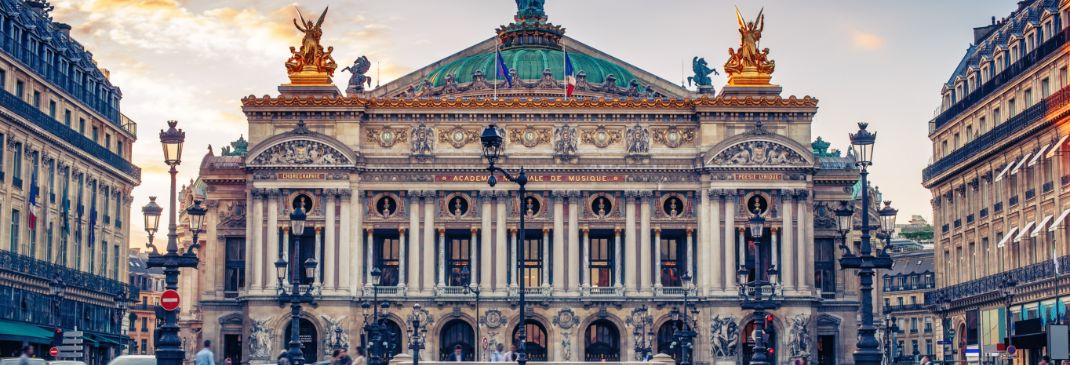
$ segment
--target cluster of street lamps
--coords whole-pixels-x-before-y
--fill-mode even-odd
[[[771,261],[770,265],[763,278],[760,262],[760,248],[755,251],[755,264],[754,279],[750,280],[748,271],[744,265],[740,265],[737,272],[739,285],[739,295],[742,309],[753,310],[752,317],[756,319],[753,335],[755,342],[750,363],[754,365],[765,365],[774,363],[775,348],[767,348],[767,333],[773,317],[765,312],[780,307],[780,301],[777,297],[778,273],[775,263]],[[748,229],[755,240],[761,240],[764,234],[765,226],[765,220],[760,211],[755,210],[748,223]]]
[[[280,304],[290,303],[291,309],[291,333],[287,355],[290,365],[302,365],[306,362],[300,340],[300,320],[302,308],[302,304],[315,304],[316,297],[313,293],[316,271],[318,263],[313,256],[298,264],[300,256],[300,240],[305,230],[307,215],[304,208],[304,199],[299,199],[297,205],[290,215],[290,227],[293,240],[290,244],[289,254],[294,263],[290,265],[281,254],[275,263],[278,286],[277,294]],[[301,269],[303,270],[306,283],[302,283]],[[290,288],[290,292],[286,291],[286,283]],[[285,278],[289,277],[288,283]]]
[[[396,335],[391,333],[386,333],[387,331],[384,318],[380,316],[379,310],[380,306],[385,309],[389,308],[389,302],[379,303],[378,296],[378,289],[381,281],[382,271],[377,265],[371,272],[372,282],[373,302],[369,303],[366,301],[361,304],[364,323],[363,332],[367,339],[365,346],[365,352],[368,365],[382,365],[387,363],[387,353],[386,348],[388,344],[386,337]],[[414,361],[418,361],[418,351],[414,356]],[[369,319],[369,309],[373,311]]]
[[[654,343],[656,339],[653,326],[653,318],[649,313],[647,306],[645,304],[640,307],[634,308],[628,320],[629,324],[633,326],[634,351],[638,358],[637,360],[645,361],[649,359],[652,355]]]

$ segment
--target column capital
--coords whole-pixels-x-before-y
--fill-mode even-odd
[[[400,234],[403,236],[407,230],[408,232],[409,226],[403,225],[398,227],[399,233]]]
[[[563,198],[568,197],[568,191],[556,190],[555,190],[551,192],[551,196],[555,198]]]
[[[693,232],[695,227],[689,226],[685,228],[687,236],[688,235],[691,235]]]
[[[583,234],[589,234],[590,229],[589,225],[585,225],[579,228],[585,233]]]
[[[480,227],[478,226],[472,226],[471,228],[470,226],[470,231],[473,235],[478,233],[480,229]]]
[[[653,197],[654,196],[653,191],[648,190],[644,190],[639,192],[639,197],[644,199],[648,199]]]
[[[724,189],[722,191],[726,199],[734,198],[740,195],[738,189]]]
[[[518,230],[518,227],[514,226],[509,226],[508,229],[512,234],[516,234]]]
[[[370,225],[368,226],[363,227],[363,230],[367,233],[373,233],[375,228],[375,227]]]
[[[285,231],[287,231],[289,227],[284,225],[280,226],[278,228],[280,232],[281,233],[285,233]]]
[[[316,235],[319,235],[323,228],[324,227],[318,226],[314,226],[314,231]]]
[[[624,197],[629,200],[633,199],[637,197],[638,197],[638,191],[632,190],[626,190],[628,191],[624,191]]]
[[[543,225],[542,230],[544,234],[544,236],[549,233],[548,232],[552,229],[548,226]],[[544,239],[545,241],[545,236]]]
[[[619,226],[614,226],[614,233],[615,235],[619,235],[623,229]]]
[[[446,231],[445,227],[440,225],[441,226],[437,226],[436,229],[440,235],[444,235],[445,229]]]
[[[494,191],[493,196],[498,199],[507,198],[511,195],[509,191],[501,190],[497,190],[499,191]]]
[[[793,190],[789,189],[783,189],[779,192],[782,197],[794,199],[795,194]]]
[[[567,192],[569,198],[582,198],[583,192],[578,190],[571,190]]]
[[[723,195],[723,191],[720,189],[709,189],[706,193],[709,198],[720,199]]]
[[[738,232],[739,233],[743,233],[745,231],[745,227],[735,227]]]
[[[780,227],[776,226],[771,226],[770,229],[773,234],[775,234],[779,231]]]
[[[796,199],[800,201],[806,201],[810,195],[810,191],[805,189],[799,189],[795,191],[796,195]]]
[[[418,198],[422,196],[423,192],[419,190],[409,190],[405,192],[405,195],[412,198]]]
[[[437,191],[431,190],[429,191],[423,191],[422,193],[422,197],[425,198],[430,198],[432,199],[437,197],[438,193]]]

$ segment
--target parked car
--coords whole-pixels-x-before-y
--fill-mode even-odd
[[[55,361],[50,361],[49,360],[48,365],[86,365],[85,363],[81,361],[63,360],[57,360]]]
[[[18,365],[19,361],[19,357],[12,357],[10,358],[6,358],[0,359],[0,365]],[[48,363],[44,359],[38,358],[29,358],[29,365],[47,365]]]
[[[110,361],[107,365],[156,365],[157,361],[155,355],[122,355]]]

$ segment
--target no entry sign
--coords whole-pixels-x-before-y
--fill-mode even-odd
[[[167,311],[172,311],[176,310],[179,306],[180,302],[180,297],[177,291],[169,289],[163,292],[160,299],[160,304],[163,309]]]
[[[54,358],[58,356],[59,354],[59,349],[56,347],[51,347],[49,351],[49,355]]]

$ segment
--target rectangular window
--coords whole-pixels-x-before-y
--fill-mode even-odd
[[[108,246],[108,241],[102,241],[101,257],[100,274],[101,276],[108,277],[109,263],[108,257],[109,253]]]
[[[227,237],[225,245],[225,265],[224,290],[233,292],[244,288],[245,256],[245,239],[241,238]]]
[[[1000,108],[996,107],[998,108],[994,108],[993,113],[993,120],[995,124],[998,124],[1003,122]]]
[[[682,284],[681,276],[687,273],[686,264],[686,247],[685,238],[682,232],[674,232],[666,230],[662,232],[660,252],[661,260],[659,267],[661,279],[661,283],[663,287],[680,287]]]
[[[57,104],[54,100],[50,100],[49,103],[49,115],[52,119],[56,119],[57,117]]]
[[[399,270],[400,258],[399,251],[400,242],[398,233],[396,231],[376,238],[379,242],[376,252],[376,262],[381,271],[380,282],[380,286],[396,286],[399,282]]]
[[[124,144],[122,140],[117,140],[117,144],[116,151],[120,156],[121,157],[125,159],[126,157],[124,149]]]
[[[39,109],[41,106],[41,95],[39,91],[35,90],[34,89],[33,94],[32,103],[34,107]]]
[[[48,222],[46,230],[46,255],[45,259],[51,262],[56,263],[58,262],[58,258],[52,256],[54,251],[53,242],[53,226],[52,222]]]
[[[1024,92],[1024,97],[1025,107],[1027,108],[1033,104],[1032,91],[1031,89],[1026,89]]]
[[[110,151],[111,149],[111,135],[106,133],[105,134],[105,145],[106,149]]]
[[[15,87],[16,95],[20,100],[24,100],[25,95],[25,91],[24,82],[20,80],[18,80]]]
[[[544,238],[541,230],[527,230],[525,234],[524,251],[525,256],[524,265],[526,278],[522,278],[528,288],[535,288],[543,284],[543,242]]]
[[[1061,67],[1059,73],[1059,87],[1060,89],[1066,86],[1067,85],[1068,77],[1070,77],[1070,75],[1068,75],[1068,71],[1067,67]]]
[[[612,231],[590,231],[590,239],[589,255],[590,259],[589,278],[591,287],[611,287],[615,284],[614,275],[615,260],[614,237]]]
[[[111,278],[114,280],[119,280],[119,259],[120,245],[112,245],[112,265],[113,269]]]
[[[23,157],[22,152],[22,143],[15,143],[15,149],[13,154],[12,173],[13,178],[12,180],[15,187],[21,188],[22,182],[22,161]]]
[[[70,127],[71,127],[72,115],[72,114],[71,110],[67,109],[64,113],[64,122],[65,126]]]
[[[12,209],[11,215],[10,232],[10,250],[13,252],[18,253],[19,249],[20,213],[19,209]]]
[[[1011,98],[1008,102],[1009,117],[1013,118],[1016,114],[1016,103],[1015,99]]]
[[[1050,94],[1050,83],[1048,78],[1045,78],[1041,80],[1041,86],[1042,98],[1046,98],[1051,95]]]
[[[0,90],[2,90],[6,91],[6,70],[2,69],[0,69]]]
[[[470,273],[472,272],[470,266],[470,251],[471,247],[470,236],[466,234],[467,230],[457,232],[447,232],[446,243],[446,272],[447,276],[446,281],[448,286],[457,287],[462,287],[470,284],[474,278],[467,278],[463,273],[464,267],[469,267]]]
[[[99,129],[97,126],[93,126],[92,129],[92,133],[91,137],[93,141],[99,143]]]
[[[83,135],[84,137],[85,132],[86,122],[84,118],[79,118],[79,133]]]

